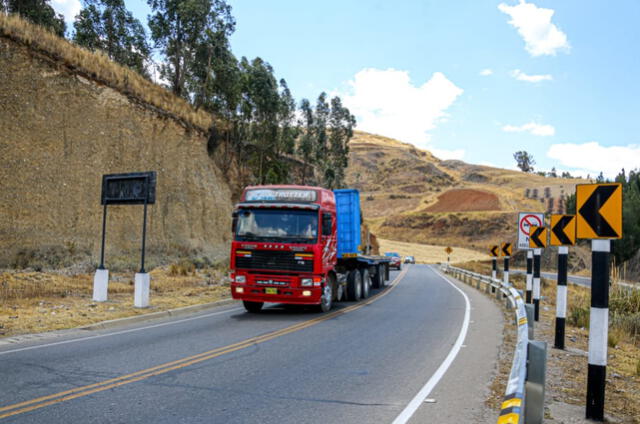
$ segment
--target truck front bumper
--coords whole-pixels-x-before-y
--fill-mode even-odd
[[[293,288],[289,287],[268,287],[237,283],[231,283],[231,291],[233,299],[246,301],[257,302],[283,303],[288,304],[315,305],[320,303],[322,292],[322,287],[316,287]]]

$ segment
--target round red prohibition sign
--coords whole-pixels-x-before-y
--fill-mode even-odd
[[[542,226],[542,223],[539,217],[535,215],[525,215],[520,222],[520,228],[523,233],[528,236],[530,235],[529,229],[532,226],[538,226],[538,227]],[[526,225],[527,223],[528,227],[526,230],[525,228],[525,223]]]

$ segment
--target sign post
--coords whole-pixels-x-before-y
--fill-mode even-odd
[[[512,249],[513,247],[511,243],[506,242],[502,244],[502,254],[504,257],[504,264],[503,281],[506,286],[509,286],[509,260],[512,253]]]
[[[598,421],[604,421],[604,408],[606,377],[608,334],[609,273],[610,269],[609,256],[611,248],[611,239],[622,239],[622,186],[618,183],[611,184],[582,184],[576,186],[576,215],[577,238],[592,239],[592,261],[591,302],[589,336],[587,389],[586,410],[586,418]]]
[[[500,252],[500,247],[497,245],[492,245],[490,248],[490,254],[492,257],[492,278],[494,281],[497,277],[497,257],[499,256]]]
[[[103,217],[100,265],[94,277],[94,301],[106,301],[108,288],[108,271],[104,266],[104,259],[106,232],[107,205],[128,205],[144,204],[144,210],[142,236],[141,269],[135,276],[134,307],[149,307],[149,289],[150,279],[144,268],[146,237],[147,205],[155,203],[156,171],[136,173],[114,174],[103,175],[102,184],[101,204],[103,205]]]
[[[450,255],[453,251],[453,249],[449,246],[445,248],[445,252],[447,255],[447,268],[449,267],[450,259]]]
[[[533,250],[527,250],[526,271],[526,295],[525,302],[530,304],[532,301],[532,281],[533,277],[532,273],[533,267]]]
[[[575,245],[576,234],[575,221],[575,215],[551,215],[551,223],[550,244],[553,246],[559,246],[558,253],[557,287],[556,304],[555,338],[554,347],[558,349],[565,349],[565,327],[567,296],[567,271],[569,246]]]
[[[540,287],[540,266],[542,249],[547,246],[547,228],[543,226],[531,226],[530,230],[529,247],[534,249],[533,272],[533,291],[534,313],[534,320],[539,321]]]

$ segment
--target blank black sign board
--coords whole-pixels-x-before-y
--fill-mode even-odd
[[[141,204],[155,204],[156,174],[155,170],[149,172],[145,172],[103,175],[102,186],[101,205],[109,205],[124,204],[128,205]]]

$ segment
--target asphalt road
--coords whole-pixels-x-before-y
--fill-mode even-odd
[[[586,287],[591,287],[591,277],[582,277],[578,276],[568,275],[567,277],[567,281],[574,284],[579,285]],[[557,280],[557,273],[539,272],[541,277],[553,280]],[[526,274],[526,270],[512,270],[511,272],[515,274]]]
[[[467,286],[450,283],[430,267],[415,264],[401,273],[391,272],[395,284],[367,302],[339,304],[329,315],[298,308],[285,308],[275,304],[259,314],[249,314],[235,304],[187,317],[101,331],[76,331],[57,338],[0,347],[0,421],[26,423],[353,423],[431,422],[458,419],[468,423],[496,419],[483,406],[501,342],[501,313],[493,302]],[[412,401],[416,409],[406,412]]]

